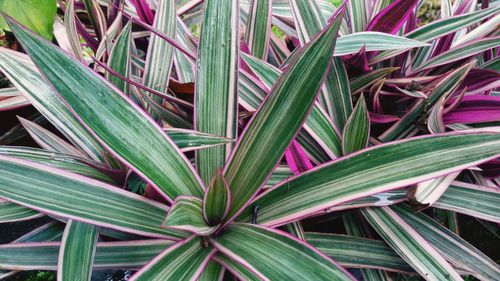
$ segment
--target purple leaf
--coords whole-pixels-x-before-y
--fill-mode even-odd
[[[285,156],[287,163],[293,173],[296,174],[312,169],[314,164],[310,161],[307,157],[304,151],[297,142],[298,141],[294,140],[286,151]]]
[[[458,107],[444,116],[444,120],[445,124],[462,123],[470,124],[473,123],[478,123],[500,121],[500,97],[496,96],[474,95],[472,96],[465,96],[462,100]]]
[[[388,6],[376,15],[368,25],[366,29],[368,31],[377,31],[391,34],[395,34],[409,18],[416,5],[418,2],[418,0],[395,0],[392,4]]]
[[[135,8],[140,19],[146,23],[150,25],[152,25],[154,21],[154,15],[146,0],[131,0],[131,2]]]
[[[469,95],[473,94],[482,93],[486,91],[500,87],[500,73],[493,70],[481,69],[472,69],[467,75],[462,84],[458,90],[462,90],[463,88],[467,87],[467,94]]]

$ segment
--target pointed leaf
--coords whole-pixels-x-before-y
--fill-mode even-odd
[[[222,137],[204,133],[192,130],[180,129],[169,129],[165,129],[166,133],[183,152],[201,149],[214,146],[223,145],[228,143],[233,142],[233,140]]]
[[[419,0],[398,0],[394,1],[375,16],[371,21],[366,28],[367,31],[377,31],[385,33],[394,34],[398,31],[408,19],[410,15],[414,10]]]
[[[176,200],[167,215],[165,220],[162,224],[163,228],[177,229],[191,232],[198,235],[208,235],[215,231],[217,227],[213,227],[207,224],[203,215],[203,203],[201,199],[195,197],[179,196]]]
[[[276,226],[308,216],[325,209],[345,202],[386,191],[406,186],[470,167],[497,157],[499,153],[500,141],[498,133],[456,133],[419,137],[372,147],[328,163],[318,166],[311,170],[293,177],[275,186],[261,195],[253,201],[253,206],[259,206],[259,223],[266,225]],[[250,211],[248,208],[239,220],[249,221]]]
[[[214,0],[205,2],[204,20],[200,37],[197,65],[195,99],[196,110],[195,115],[195,127],[197,131],[230,138],[236,138],[237,118],[238,61],[239,41],[239,1],[225,0]],[[197,169],[204,182],[208,183],[215,174],[217,169],[223,166],[229,154],[232,144],[211,148],[196,152]]]
[[[388,207],[381,207],[379,208],[366,208],[361,211],[370,224],[385,241],[423,277],[427,280],[463,280],[457,272],[452,267],[428,242],[400,217],[392,210]]]
[[[500,192],[494,188],[469,184],[461,182],[454,181],[446,191],[433,205],[433,207],[449,210],[490,221],[500,223]]]
[[[123,29],[116,39],[110,53],[108,61],[109,67],[121,75],[125,77],[130,77],[131,61],[131,50],[132,22],[128,22]],[[125,81],[114,75],[108,73],[107,79],[113,84],[121,91],[127,94],[129,93],[129,84]]]
[[[267,55],[271,31],[271,20],[272,16],[271,11],[272,0],[251,0],[246,27],[246,41],[252,55],[261,59],[267,59]]]
[[[302,241],[292,237],[283,232],[255,225],[234,223],[227,227],[222,235],[211,239],[211,241],[216,249],[236,262],[244,266],[258,276],[263,280],[353,280],[354,278],[346,271],[334,262],[309,245]]]
[[[59,280],[90,280],[92,272],[92,268],[99,228],[95,226],[80,222],[69,220],[67,224],[63,236],[59,256],[57,276]]]
[[[173,280],[197,280],[203,270],[207,265],[211,257],[216,251],[210,247],[203,247],[201,239],[194,235],[173,245],[152,260],[144,267],[132,276],[129,280],[134,281],[164,280],[166,281]]]
[[[222,173],[222,170],[219,169],[207,188],[203,200],[203,216],[208,225],[214,226],[220,223],[226,216],[230,208],[231,202],[231,198],[230,189]]]
[[[185,233],[166,230],[159,228],[168,210],[167,207],[116,187],[85,177],[58,169],[26,161],[0,155],[0,196],[18,204],[31,208],[59,217],[74,219],[88,223],[112,228],[124,231],[153,237],[170,238],[181,238]]]
[[[494,261],[466,241],[439,224],[435,221],[422,213],[414,213],[408,208],[403,205],[399,205],[392,208],[403,220],[414,228],[421,235],[448,260],[454,264],[460,267],[471,271],[474,276],[483,280],[493,280],[500,276],[500,266]]]
[[[29,220],[44,216],[36,211],[22,206],[5,200],[0,198],[0,223],[15,222]]]
[[[201,196],[203,189],[199,180],[187,159],[176,149],[174,144],[148,116],[137,108],[129,99],[119,92],[101,77],[50,43],[25,30],[15,22],[11,22],[11,26],[19,40],[37,65],[87,127],[91,129],[107,147],[133,168],[138,174],[143,175],[171,199],[184,194]],[[144,137],[149,141],[144,143]]]
[[[276,83],[271,92],[246,128],[225,168],[224,173],[230,187],[233,200],[232,208],[228,216],[232,216],[238,212],[258,190],[281,157],[306,118],[308,112],[312,106],[328,66],[343,12],[316,38],[302,48]]]
[[[355,108],[350,117],[347,121],[343,134],[343,151],[344,155],[346,155],[355,152],[364,148],[367,146],[370,133],[370,125],[368,113],[365,100],[362,94]]]

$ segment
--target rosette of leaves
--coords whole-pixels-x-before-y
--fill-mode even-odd
[[[38,36],[8,16],[6,21],[26,53],[0,48],[0,69],[15,87],[0,90],[3,111],[31,104],[55,127],[57,134],[23,118],[20,123],[41,148],[0,145],[0,223],[46,218],[48,223],[0,247],[0,279],[22,270],[56,270],[58,280],[90,280],[93,270],[124,269],[135,271],[130,280],[220,280],[233,277],[239,280],[382,280],[419,275],[428,280],[460,280],[465,274],[486,280],[498,279],[500,269],[492,259],[461,238],[455,223],[458,212],[498,224],[500,133],[498,122],[498,36],[499,7],[477,8],[474,1],[442,1],[441,19],[417,28],[418,1],[346,1],[336,8],[326,1],[236,1],[222,0],[188,1],[86,1],[59,1],[64,14],[63,31],[55,36],[58,46]],[[346,234],[303,231],[304,220],[317,216],[336,217],[340,215]],[[425,212],[414,211],[426,208],[446,211],[446,227]],[[188,26],[202,24],[199,38],[193,37]],[[276,37],[270,27],[278,27],[286,36]]]

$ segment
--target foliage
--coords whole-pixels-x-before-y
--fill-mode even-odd
[[[0,47],[0,69],[12,86],[0,89],[0,111],[33,105],[54,128],[43,128],[38,119],[20,119],[20,125],[41,148],[15,146],[9,132],[0,148],[0,223],[28,221],[44,217],[48,223],[0,247],[0,280],[21,271],[40,270],[38,278],[55,278],[47,272],[56,271],[57,280],[89,280],[99,270],[131,270],[131,280],[271,280],[425,280],[499,279],[500,269],[496,261],[465,240],[458,218],[464,215],[496,229],[500,215],[500,101],[499,36],[500,6],[475,5],[476,0],[441,1],[440,18],[421,24],[419,0],[284,1],[251,0],[159,1],[60,1],[53,44],[29,29],[51,38],[47,25],[32,26],[14,14],[6,19],[22,51]],[[26,15],[34,14],[34,8],[20,3]],[[41,15],[45,21],[54,19],[49,15]]]
[[[0,11],[14,18],[34,31],[48,39],[52,39],[53,35],[52,34],[53,26],[56,14],[56,0],[20,0],[16,1],[6,0],[0,0]],[[10,31],[10,30],[3,16],[0,16],[0,29]]]

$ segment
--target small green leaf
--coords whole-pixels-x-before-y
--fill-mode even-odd
[[[200,235],[208,235],[214,232],[217,228],[217,226],[213,227],[207,224],[203,216],[202,201],[201,199],[195,197],[185,196],[179,196],[174,203],[174,204],[168,213],[165,220],[162,224],[162,227],[187,231]]]
[[[347,121],[343,134],[342,146],[344,155],[352,153],[362,149],[366,147],[368,143],[369,134],[370,130],[370,125],[368,113],[365,100],[362,94],[355,108],[350,117]]]
[[[220,223],[224,219],[228,212],[230,207],[231,201],[230,190],[228,185],[222,173],[222,170],[219,169],[216,174],[211,181],[205,193],[203,201],[203,214],[204,218],[208,225],[214,226]]]

